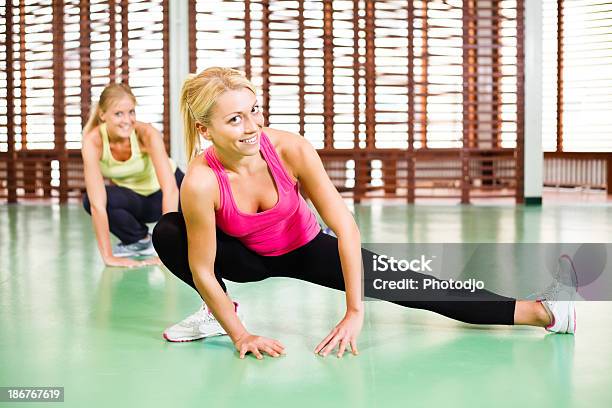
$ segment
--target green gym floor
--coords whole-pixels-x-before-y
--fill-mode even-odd
[[[162,330],[199,308],[198,295],[161,266],[129,270],[104,267],[98,253],[89,217],[77,203],[63,206],[47,204],[0,205],[0,386],[63,386],[66,392],[63,406],[76,407],[282,407],[456,407],[465,406],[612,407],[612,302],[577,302],[578,330],[576,336],[547,334],[543,329],[524,327],[469,326],[429,312],[408,309],[384,302],[366,302],[365,324],[359,340],[360,356],[317,358],[311,351],[343,315],[344,293],[289,279],[273,279],[251,284],[227,284],[231,295],[241,302],[248,327],[254,333],[278,339],[286,345],[286,357],[240,360],[227,336],[189,343],[171,344],[161,338]],[[491,206],[457,206],[374,204],[353,207],[364,242],[608,242],[612,237],[612,205],[608,203],[574,205],[546,205],[541,208],[509,205]],[[35,404],[21,403],[12,406],[30,406]]]

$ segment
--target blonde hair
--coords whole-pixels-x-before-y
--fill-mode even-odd
[[[114,103],[127,95],[135,105],[136,103],[136,99],[132,92],[131,88],[128,85],[120,83],[111,83],[104,88],[100,96],[98,104],[97,102],[91,107],[89,116],[83,130],[83,134],[87,134],[89,132],[101,123],[100,114],[108,110],[112,105]]]
[[[205,126],[210,126],[214,107],[221,94],[228,90],[239,90],[245,88],[249,89],[256,95],[256,88],[242,72],[235,69],[222,67],[210,67],[196,75],[191,73],[183,84],[180,97],[180,108],[184,124],[184,132],[186,151],[188,162],[196,155],[201,148],[200,136],[196,128],[196,122],[200,122]]]

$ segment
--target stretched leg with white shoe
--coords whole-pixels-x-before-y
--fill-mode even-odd
[[[238,239],[229,236],[217,229],[217,244],[214,268],[216,277],[223,290],[227,292],[223,279],[228,279],[235,282],[255,282],[271,277],[286,277],[298,279],[339,290],[344,290],[344,282],[338,250],[338,239],[322,232],[305,245],[281,256],[261,256],[245,247]],[[528,325],[543,327],[550,331],[561,333],[573,333],[574,324],[569,324],[570,319],[574,321],[573,304],[559,300],[558,291],[539,301],[520,301],[483,290],[474,298],[469,292],[453,293],[439,291],[435,299],[392,302],[407,307],[429,310],[460,321],[475,324]],[[182,214],[170,213],[163,216],[153,232],[153,243],[162,261],[170,271],[197,291],[188,265],[186,228]],[[200,311],[166,331],[164,337],[170,340],[177,338],[171,332],[183,323],[187,331],[202,319],[214,319],[204,306]],[[407,270],[406,275],[418,281],[432,277]],[[193,330],[191,337],[198,338],[208,337],[202,331]],[[363,248],[365,258],[371,259],[371,253]]]

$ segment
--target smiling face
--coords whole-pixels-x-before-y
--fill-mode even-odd
[[[134,128],[136,120],[135,117],[135,105],[131,98],[127,95],[110,104],[110,107],[100,115],[101,120],[106,123],[108,133],[114,137],[129,138]]]
[[[257,154],[259,150],[260,136],[264,121],[260,106],[258,105],[256,97],[250,89],[242,88],[238,90],[228,90],[219,97],[212,112],[211,122],[208,128],[198,123],[198,130],[205,139],[212,141],[216,149],[228,155],[235,156],[249,156]]]

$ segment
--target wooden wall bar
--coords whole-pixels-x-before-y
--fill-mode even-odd
[[[162,121],[162,125],[165,146],[167,151],[171,153],[170,144],[170,136],[169,132],[170,128],[170,83],[169,68],[170,64],[169,57],[170,53],[169,34],[168,26],[169,27],[169,0],[162,0],[161,6],[163,11],[162,28],[162,49],[163,61],[162,65],[163,79],[163,109],[161,117]]]
[[[53,3],[53,53],[53,105],[54,139],[55,150],[59,164],[60,174],[59,197],[61,203],[67,201],[68,194],[67,159],[66,142],[65,138],[66,132],[66,127],[64,110],[65,102],[64,65],[64,7],[65,5],[63,0],[54,0]],[[51,176],[46,179],[50,182]]]
[[[426,197],[453,198],[462,203],[477,197],[512,197],[522,202],[523,38],[523,0],[437,1],[356,0],[338,3],[331,0],[284,2],[276,0],[247,0],[227,3],[219,0],[189,0],[189,65],[192,73],[228,59],[233,67],[245,71],[260,88],[266,123],[305,135],[317,148],[338,189],[358,201],[372,197],[404,197],[408,203]],[[53,66],[40,78],[26,78],[28,13],[43,6],[17,5],[5,7],[5,21],[17,20],[6,27],[7,95],[7,118],[6,151],[0,153],[0,174],[7,174],[0,187],[0,198],[16,201],[19,197],[58,197],[60,201],[79,196],[83,189],[78,143],[67,136],[86,121],[92,101],[96,100],[104,84],[113,79],[130,82],[147,112],[142,119],[155,123],[169,143],[168,12],[168,0],[145,1],[127,0],[57,0],[48,10],[53,22]],[[38,87],[33,81],[52,81],[51,131],[55,135],[44,144],[28,139],[40,116],[31,113],[34,102],[31,95]],[[80,16],[77,48],[63,44],[70,32],[61,26],[73,12]],[[75,97],[68,73],[77,59],[81,93]],[[157,95],[151,94],[146,81],[159,72],[164,85]],[[76,114],[62,111],[65,99],[79,97]],[[143,45],[146,38],[160,38],[155,50]],[[146,103],[162,94],[157,110]],[[147,58],[162,54],[160,65]],[[153,19],[144,25],[144,17]],[[25,47],[14,48],[20,41]]]
[[[524,108],[525,104],[524,99],[524,85],[525,81],[524,60],[524,12],[524,8],[522,5],[517,8],[517,54],[518,68],[516,76],[517,78],[517,110],[516,114],[517,128],[517,142],[514,154],[516,165],[516,203],[520,204],[524,202]]]
[[[15,115],[14,117],[15,108],[13,91],[14,73],[13,69],[8,68],[13,66],[13,23],[13,7],[7,7],[5,17],[6,31],[6,35],[4,43],[6,52],[7,80],[6,86],[7,92],[6,96],[7,102],[7,130],[6,128],[7,140],[6,169],[6,194],[9,202],[13,203],[17,201],[16,176],[16,160],[15,137]]]
[[[522,53],[523,1],[473,0],[441,2],[434,1],[356,0],[341,3],[330,0],[285,2],[266,0],[235,1],[231,10],[220,0],[191,0],[191,31],[199,37],[191,50],[196,72],[217,64],[222,60],[233,61],[231,67],[250,73],[249,77],[262,88],[266,124],[302,134],[315,145],[337,187],[357,201],[374,196],[403,197],[410,203],[421,197],[452,197],[467,204],[473,196],[522,198],[522,131],[519,125],[523,111],[522,80],[524,70]],[[237,23],[230,28],[219,22],[238,19],[241,14],[246,16],[242,30]],[[280,108],[274,103],[277,98],[287,103]],[[320,46],[320,54],[311,51],[314,43]],[[219,39],[227,39],[227,49],[223,47]],[[254,24],[261,28],[252,32]]]
[[[126,82],[131,86],[138,99],[137,111],[140,119],[154,124],[162,133],[169,146],[168,8],[168,0],[55,0],[51,2],[28,2],[22,0],[3,3],[1,18],[4,28],[2,43],[6,64],[6,82],[1,84],[6,93],[6,128],[0,125],[0,198],[13,203],[23,198],[54,198],[64,203],[70,197],[79,197],[84,189],[80,148],[80,133],[89,115],[92,102],[96,102],[103,87],[111,81]],[[163,84],[159,92],[154,87],[161,82],[151,80],[151,75],[157,75],[157,68]],[[157,97],[159,102],[148,100]]]

